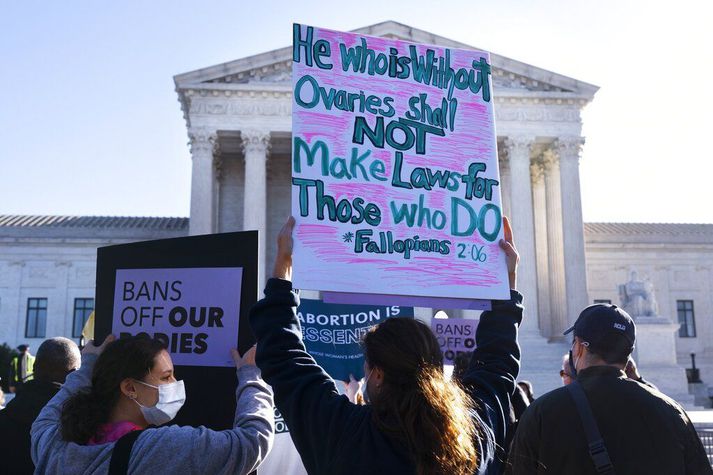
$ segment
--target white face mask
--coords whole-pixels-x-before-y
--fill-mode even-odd
[[[158,426],[170,422],[181,408],[186,400],[184,382],[181,380],[171,383],[157,386],[136,380],[139,383],[154,388],[158,390],[158,401],[155,406],[149,407],[143,405],[134,398],[133,400],[138,404],[144,417],[149,424]]]

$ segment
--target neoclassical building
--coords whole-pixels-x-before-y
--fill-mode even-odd
[[[500,158],[504,213],[512,217],[523,263],[520,274],[520,286],[529,297],[532,318],[527,319],[530,331],[536,327],[536,315],[548,315],[539,325],[548,337],[557,338],[588,301],[579,175],[579,154],[584,141],[581,135],[581,110],[593,97],[598,87],[494,54],[491,58]],[[237,229],[259,229],[261,236],[261,265],[272,260],[276,233],[290,210],[291,144],[291,80],[292,48],[285,48],[178,75],[174,79],[190,138],[193,169],[192,177],[190,233],[198,234]],[[356,31],[361,33],[455,48],[473,48],[466,45],[394,22],[385,22]]]
[[[691,225],[583,224],[579,164],[583,144],[581,111],[594,97],[598,87],[492,53],[491,59],[504,213],[512,218],[522,262],[518,284],[528,303],[522,332],[524,377],[536,380],[537,392],[557,386],[560,356],[570,348],[560,334],[575,320],[580,310],[595,300],[619,301],[617,286],[627,281],[629,273],[634,269],[651,279],[657,291],[662,314],[676,322],[691,300],[698,328],[676,339],[679,364],[687,364],[689,352],[696,352],[705,379],[713,384],[713,225]],[[254,229],[260,232],[260,279],[264,282],[266,265],[274,259],[276,234],[290,212],[291,182],[291,46],[178,75],[174,79],[189,138],[192,166],[190,221],[174,221],[176,228],[165,228],[167,217],[145,222],[145,228],[117,227],[119,218],[73,227],[73,237],[52,237],[53,223],[26,217],[7,217],[0,221],[0,316],[13,330],[0,331],[0,341],[20,342],[29,306],[23,299],[31,294],[21,288],[32,281],[29,263],[20,256],[31,254],[41,260],[72,261],[74,255],[83,267],[91,268],[96,247],[113,241]],[[356,30],[360,33],[455,48],[473,47],[395,22],[386,22]],[[27,246],[54,250],[43,257],[23,251]],[[419,309],[420,318],[429,319],[436,309]],[[72,271],[66,279],[59,277],[56,286],[70,286]],[[18,295],[16,304],[4,305],[7,294]],[[87,277],[84,294],[90,295],[91,279]],[[51,327],[68,333],[68,324]],[[682,365],[679,376],[685,382]]]

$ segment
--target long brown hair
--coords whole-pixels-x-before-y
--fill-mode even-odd
[[[478,457],[474,441],[477,434],[475,423],[471,415],[474,403],[458,384],[447,381],[443,372],[443,359],[437,339],[427,325],[415,319],[392,318],[378,325],[364,336],[365,359],[371,368],[378,367],[384,372],[383,381],[377,396],[372,401],[374,422],[383,432],[404,442],[412,455],[419,475],[447,475],[472,474],[477,467]]]
[[[120,383],[127,378],[141,380],[153,369],[155,358],[165,347],[161,341],[140,335],[121,338],[109,344],[97,359],[93,371],[91,388],[80,391],[71,397],[63,404],[61,416],[61,433],[64,440],[84,445],[94,436],[101,425],[107,422],[121,394]]]

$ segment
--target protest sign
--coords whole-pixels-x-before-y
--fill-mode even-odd
[[[491,72],[489,53],[414,44],[398,40],[338,32],[296,24],[293,28],[293,79],[292,210],[296,219],[294,279],[296,287],[321,291],[465,299],[508,299],[509,293],[505,258],[497,243],[502,236],[500,189],[490,76]]]
[[[302,299],[297,314],[303,334],[303,340],[308,351],[322,368],[335,380],[348,381],[350,373],[356,379],[363,378],[363,350],[360,344],[362,337],[372,327],[391,317],[414,317],[413,307],[328,304],[318,300]]]
[[[97,273],[95,338],[100,341],[111,332],[119,337],[143,333],[163,341],[173,361],[176,377],[185,382],[187,401],[174,421],[179,424],[202,425],[218,430],[230,428],[234,419],[236,378],[235,368],[229,349],[237,347],[242,355],[255,342],[247,318],[250,307],[257,301],[257,232],[250,231],[141,242],[98,248]]]
[[[242,268],[169,268],[165,269],[120,269],[116,271],[116,280],[112,330],[118,337],[142,333],[163,340],[175,365],[185,365],[234,367],[234,363],[229,350],[237,346]]]
[[[272,448],[260,465],[258,471],[259,475],[306,475],[307,473],[300,456],[291,438],[289,429],[282,415],[277,407],[274,408],[275,430],[275,434]]]
[[[431,322],[431,328],[436,336],[444,356],[444,364],[453,364],[456,357],[460,352],[471,352],[475,350],[476,346],[475,336],[479,320],[475,319],[447,318],[449,319],[434,318]]]

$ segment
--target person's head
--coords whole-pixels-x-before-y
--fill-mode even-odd
[[[81,364],[81,357],[78,346],[70,339],[62,337],[56,337],[45,340],[38,348],[34,365],[34,379],[39,381],[64,383],[67,375],[73,371],[77,370]]]
[[[624,369],[633,350],[635,342],[635,325],[633,320],[626,312],[615,305],[607,304],[595,304],[584,309],[573,326],[564,332],[565,336],[572,332],[574,337],[569,364],[576,376],[576,371],[592,366],[608,365]]]
[[[93,371],[91,388],[72,397],[64,405],[61,418],[62,435],[65,440],[83,444],[95,435],[99,426],[107,422],[112,414],[121,414],[123,420],[129,420],[143,427],[152,424],[157,425],[168,421],[158,422],[151,420],[151,414],[146,413],[159,409],[159,394],[164,395],[163,386],[173,389],[180,384],[180,390],[173,394],[179,398],[183,390],[182,382],[177,382],[174,376],[171,358],[161,341],[143,336],[132,336],[116,340],[109,344],[97,359]],[[179,409],[185,398],[185,394],[178,404]]]
[[[18,346],[17,349],[20,354],[24,354],[29,352],[29,345],[25,344],[22,344]]]
[[[570,365],[569,352],[563,356],[562,361],[562,365],[559,373],[562,380],[564,386],[568,385],[575,379],[572,373],[572,369]]]
[[[373,417],[377,426],[386,433],[404,441],[413,456],[419,474],[450,474],[473,473],[477,464],[477,454],[474,442],[476,428],[470,416],[471,400],[459,385],[446,380],[442,369],[443,359],[438,341],[428,326],[415,319],[391,318],[378,325],[365,335],[363,342],[365,357],[365,394],[373,406]]]

